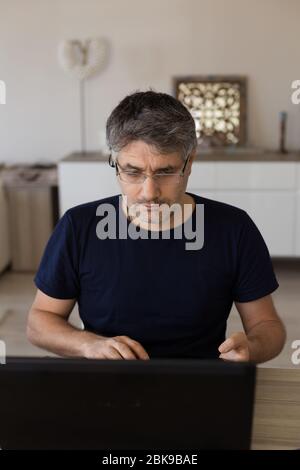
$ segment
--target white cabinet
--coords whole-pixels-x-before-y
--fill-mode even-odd
[[[59,195],[60,215],[64,214],[66,210],[77,205],[87,202],[100,199],[120,193],[119,186],[116,179],[114,169],[109,166],[107,162],[81,162],[67,162],[61,161],[58,166],[59,190]]]
[[[293,162],[259,162],[261,163],[253,162],[231,162],[221,163],[215,162],[215,187],[218,189],[227,189],[232,190],[237,189],[246,190],[257,190],[255,189],[269,190],[294,189],[296,184],[296,171],[297,163]]]
[[[201,162],[195,161],[192,166],[192,170],[189,178],[189,182],[188,187],[190,190],[202,188],[203,189],[214,189],[216,186],[216,168],[214,164],[205,162]]]
[[[272,256],[283,257],[300,256],[300,162],[208,162],[195,161],[188,186],[188,191],[242,208],[247,211],[258,227],[264,238]]]
[[[295,251],[294,223],[295,205],[295,195],[294,191],[259,191],[206,191],[206,192],[199,190],[195,192],[202,196],[230,204],[245,210],[254,221],[262,234],[267,245],[270,251],[273,256],[289,257],[294,255]]]
[[[206,161],[196,160],[193,165],[187,190],[205,197],[221,201],[241,208],[247,211],[258,227],[264,238],[272,256],[292,257],[296,256],[300,257],[300,161],[260,161],[235,162],[229,161]],[[106,161],[81,161],[63,161],[59,163],[60,214],[62,214],[69,208],[79,204],[121,193],[113,170]]]
[[[297,179],[297,170],[300,164],[296,162],[263,162],[259,163],[255,162],[251,163],[247,162],[216,162],[206,163],[208,162],[194,161],[188,185],[189,189],[197,189],[236,190],[253,190],[260,189],[264,190],[275,189],[295,189],[299,184],[299,175]]]
[[[295,231],[295,246],[296,256],[300,257],[300,163],[298,164],[297,173],[297,182],[296,203],[296,207],[295,226],[296,226]]]

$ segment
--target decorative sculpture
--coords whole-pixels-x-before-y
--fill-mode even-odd
[[[58,54],[59,63],[64,70],[72,75],[79,80],[80,110],[81,147],[82,154],[86,152],[86,133],[85,110],[85,83],[86,79],[99,72],[105,66],[108,54],[108,45],[106,39],[94,38],[83,41],[79,40],[70,40],[64,41],[59,45]]]
[[[247,79],[243,76],[217,76],[209,75],[207,76],[199,76],[177,77],[174,80],[175,95],[187,108],[191,113],[194,119],[199,146],[203,148],[210,147],[217,147],[221,146],[228,147],[241,146],[247,144],[246,131],[246,107]]]

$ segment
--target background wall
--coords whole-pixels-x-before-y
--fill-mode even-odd
[[[291,81],[300,78],[300,63],[299,30],[300,0],[68,0],[0,0],[0,78],[7,83],[7,105],[0,105],[0,161],[9,163],[18,162],[53,161],[80,148],[78,84],[76,80],[61,70],[57,60],[57,46],[62,39],[104,36],[110,41],[111,55],[107,67],[101,74],[89,80],[87,86],[88,150],[97,149],[101,143],[100,134],[109,113],[125,94],[151,86],[157,90],[172,93],[172,77],[176,75],[197,74],[243,74],[249,76],[249,111],[248,132],[250,144],[270,148],[278,148],[278,111],[288,110],[288,148],[300,149],[300,107],[291,103]]]

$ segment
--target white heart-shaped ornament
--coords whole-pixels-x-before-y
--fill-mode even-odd
[[[59,46],[58,54],[59,62],[63,69],[71,74],[80,80],[90,77],[100,71],[104,66],[107,55],[107,43],[104,39],[96,38],[84,42],[75,40],[71,40],[63,41]]]

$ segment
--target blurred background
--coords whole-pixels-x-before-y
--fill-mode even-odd
[[[174,95],[186,105],[194,117],[199,141],[198,153],[188,188],[192,192],[246,209],[259,228],[268,246],[280,286],[274,295],[276,306],[287,327],[289,340],[280,356],[265,365],[272,367],[295,367],[291,360],[293,341],[300,339],[300,106],[291,96],[298,91],[296,80],[300,80],[299,59],[299,32],[300,2],[294,0],[126,0],[0,0],[0,339],[5,341],[8,355],[49,355],[29,344],[25,335],[26,318],[35,294],[33,278],[46,243],[58,219],[69,207],[120,192],[113,173],[108,165],[105,141],[105,122],[111,111],[124,96],[137,90],[153,89]],[[229,333],[241,327],[234,307],[229,322]],[[76,307],[70,320],[79,325]]]

